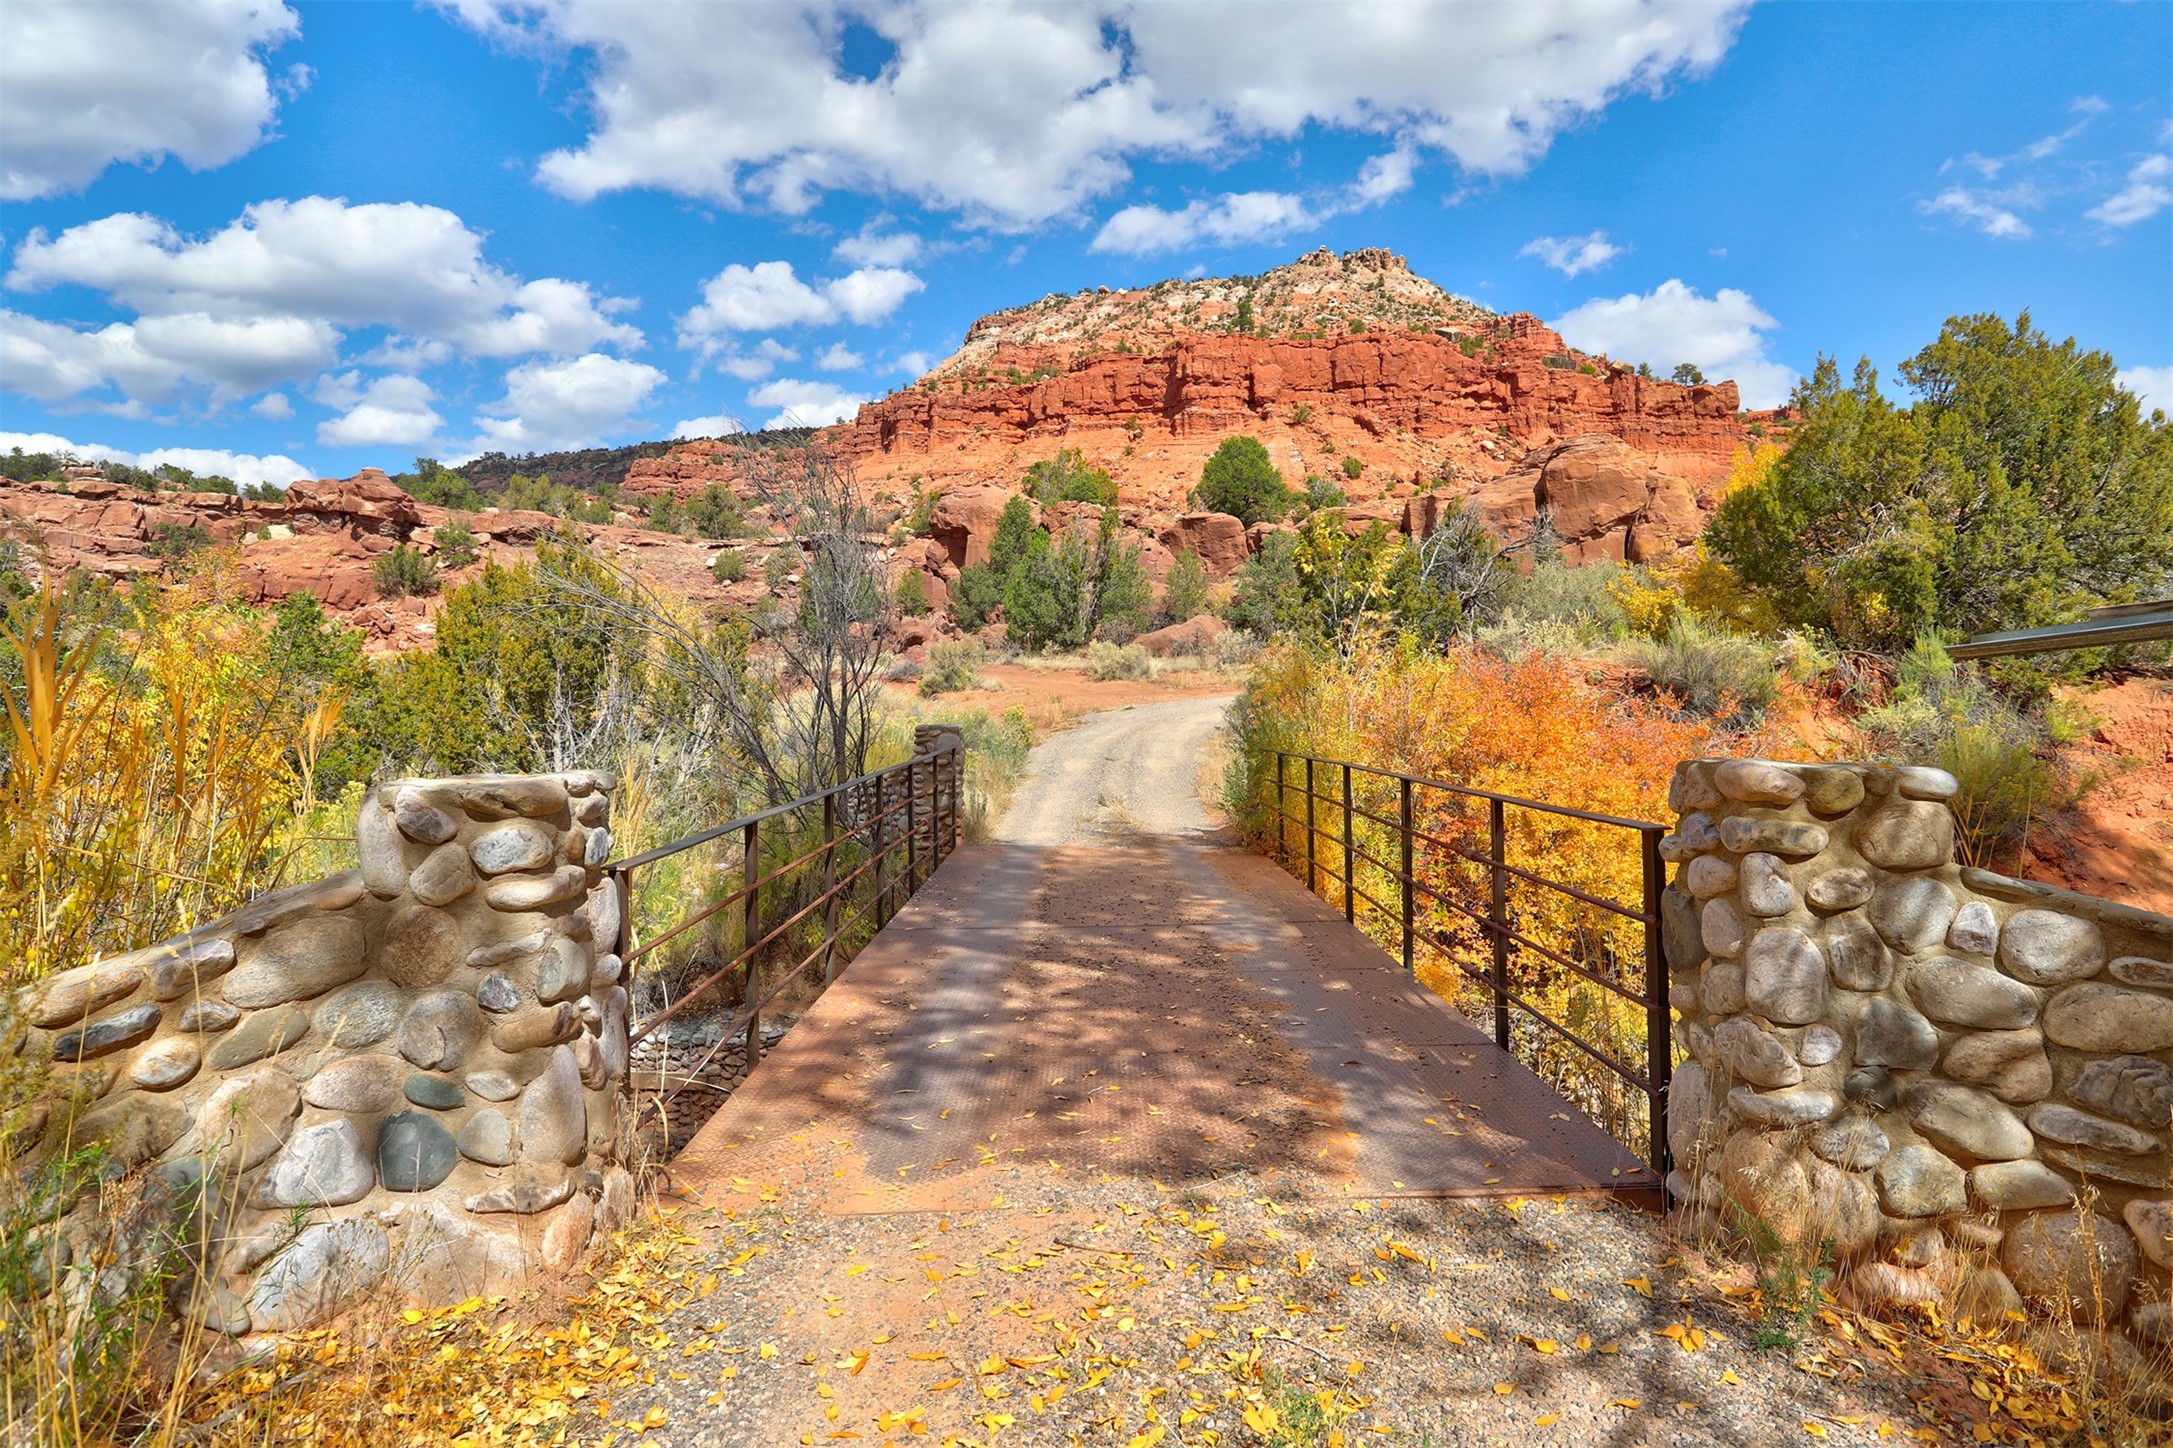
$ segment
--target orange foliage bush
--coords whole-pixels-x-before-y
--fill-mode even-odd
[[[1764,739],[1719,738],[1711,721],[1678,717],[1665,699],[1650,701],[1609,691],[1589,681],[1576,663],[1539,654],[1508,660],[1476,646],[1441,655],[1383,645],[1360,649],[1348,664],[1288,646],[1264,655],[1239,706],[1230,792],[1234,815],[1257,846],[1278,855],[1302,878],[1307,871],[1304,762],[1285,761],[1279,790],[1276,749],[1441,782],[1413,787],[1415,968],[1418,977],[1487,1029],[1493,1029],[1492,807],[1450,785],[1658,826],[1669,818],[1667,792],[1675,764],[1715,752],[1758,752]],[[1504,864],[1576,891],[1578,895],[1503,871],[1507,928],[1506,987],[1525,1004],[1510,1010],[1512,1045],[1519,1055],[1634,1150],[1647,1148],[1645,1095],[1567,1039],[1569,1031],[1634,1075],[1647,1071],[1645,944],[1643,834],[1633,823],[1606,823],[1509,803],[1501,810]],[[1400,949],[1402,884],[1397,820],[1402,804],[1397,780],[1353,768],[1352,896],[1356,922],[1393,952]],[[1344,876],[1341,766],[1314,764],[1313,885],[1340,902]],[[1627,916],[1578,897],[1615,902]]]

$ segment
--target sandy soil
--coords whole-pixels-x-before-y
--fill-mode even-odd
[[[990,665],[982,670],[982,687],[943,695],[931,702],[949,708],[1000,714],[1014,706],[1023,709],[1040,737],[1071,727],[1084,715],[1173,700],[1232,697],[1242,685],[1242,675],[1228,671],[1193,668],[1169,669],[1148,680],[1093,680],[1079,667],[1011,662]],[[898,699],[917,698],[914,684],[905,683],[888,686]]]
[[[2099,723],[2088,738],[2069,752],[2070,763],[2097,773],[2099,781],[2078,808],[2034,835],[2024,875],[2161,913],[2173,913],[2173,679],[2137,676],[2080,697],[2076,702],[2096,716]]]

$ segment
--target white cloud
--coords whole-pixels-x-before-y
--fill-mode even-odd
[[[1622,253],[1623,249],[1610,242],[1605,231],[1596,230],[1586,235],[1566,238],[1547,236],[1535,239],[1520,250],[1518,256],[1538,257],[1545,265],[1569,277],[1601,267]]]
[[[2173,416],[2173,365],[2152,367],[2146,366],[2124,369],[2116,373],[2116,383],[2140,398],[2146,415],[2154,409],[2162,410]]]
[[[506,373],[507,396],[483,409],[477,448],[524,452],[592,446],[618,429],[667,377],[657,368],[597,353],[590,353],[565,361],[526,363]]]
[[[833,344],[818,357],[816,364],[820,369],[827,371],[849,371],[861,369],[865,364],[865,357],[852,351],[843,342]]]
[[[284,393],[272,392],[265,395],[252,404],[249,410],[254,415],[271,420],[281,420],[293,416],[292,402]]]
[[[699,340],[705,357],[720,359],[717,364],[719,369],[744,381],[757,381],[773,372],[777,365],[797,362],[800,358],[799,351],[766,337],[749,353],[740,353],[727,338],[704,338]],[[689,338],[683,332],[682,345],[689,345]]]
[[[1301,197],[1283,192],[1259,191],[1225,194],[1212,202],[1197,199],[1178,211],[1142,204],[1123,208],[1110,217],[1094,238],[1090,250],[1136,255],[1182,249],[1204,243],[1225,246],[1272,241],[1320,222]]]
[[[272,122],[277,102],[261,55],[299,34],[299,18],[283,5],[255,0],[161,0],[154,4],[105,4],[79,0],[10,0],[0,8],[0,51],[7,55],[6,83],[0,96],[0,200],[22,201],[83,189],[116,160],[151,164],[170,154],[199,172],[229,162],[259,144]]]
[[[429,405],[436,399],[433,390],[419,378],[397,374],[377,378],[357,389],[358,375],[351,373],[329,386],[319,388],[319,397],[330,405],[346,408],[342,415],[319,424],[316,430],[317,441],[328,446],[413,445],[428,442],[443,424],[443,418]]]
[[[721,438],[739,433],[742,429],[736,419],[720,413],[716,415],[683,420],[675,424],[668,436],[675,440]]]
[[[1379,205],[1410,188],[1417,163],[1412,151],[1401,148],[1368,159],[1354,182],[1339,191],[1310,199],[1286,192],[1264,191],[1224,194],[1212,201],[1194,200],[1178,211],[1141,203],[1121,209],[1104,224],[1091,243],[1090,250],[1140,255],[1210,244],[1228,246],[1268,242],[1317,227],[1334,218]]]
[[[2033,229],[2000,197],[1958,186],[1949,188],[1927,201],[1920,203],[1920,209],[1929,214],[1947,214],[1971,224],[1988,236],[2000,239],[2028,239]]]
[[[2110,227],[2124,227],[2138,223],[2173,205],[2173,188],[2166,183],[2173,178],[2173,155],[2154,154],[2137,163],[2128,173],[2127,184],[2122,190],[2085,214],[2090,219]]]
[[[1308,125],[1394,137],[1400,149],[1443,151],[1472,173],[1515,174],[1545,152],[1555,135],[1629,91],[1656,92],[1678,76],[1700,74],[1727,53],[1747,7],[1743,0],[1616,0],[1574,5],[1318,3],[1300,6],[1197,0],[1184,4],[1097,3],[1054,7],[1004,0],[969,6],[907,0],[847,8],[821,0],[760,6],[629,6],[605,0],[445,0],[470,26],[519,47],[587,76],[591,131],[580,145],[545,156],[537,169],[544,184],[574,199],[645,186],[738,205],[752,199],[798,214],[835,189],[898,195],[963,212],[974,222],[1017,229],[1076,209],[1128,180],[1128,158],[1143,154],[1224,155],[1261,136],[1292,137]],[[869,80],[842,67],[847,15],[895,48],[879,75]]]
[[[272,483],[281,486],[299,479],[314,479],[318,474],[300,462],[281,454],[259,455],[200,448],[159,448],[141,454],[97,443],[78,443],[54,434],[0,431],[0,454],[17,448],[32,453],[71,454],[79,458],[152,468],[170,463],[200,474],[225,476],[241,484]]]
[[[866,326],[888,317],[909,296],[924,289],[926,283],[909,271],[886,267],[864,267],[814,287],[799,279],[789,261],[767,261],[750,266],[730,263],[703,284],[702,301],[679,319],[680,345],[698,349],[704,357],[735,355],[728,333],[833,323],[844,319]],[[720,364],[737,375],[749,376],[731,360]],[[751,376],[763,376],[770,368],[762,367]]]
[[[860,232],[839,242],[832,252],[836,257],[858,266],[903,267],[916,261],[926,249],[919,235],[905,232],[884,232],[887,220],[880,218],[863,226]]]
[[[915,350],[901,355],[892,364],[894,370],[916,378],[925,373],[934,365],[935,360],[928,352]]]
[[[779,378],[750,393],[750,401],[759,406],[776,407],[780,409],[763,424],[764,428],[822,426],[851,418],[868,399],[824,381]]]
[[[18,389],[47,402],[115,386],[131,402],[167,400],[183,383],[208,384],[225,396],[306,377],[336,361],[343,328],[384,326],[398,334],[377,350],[411,366],[443,359],[452,349],[480,357],[578,353],[601,344],[639,346],[639,329],[610,319],[632,302],[594,296],[585,284],[552,278],[524,282],[482,259],[483,238],[445,209],[409,203],[349,204],[333,197],[258,202],[218,233],[193,238],[148,215],[121,212],[52,235],[34,229],[18,249],[5,285],[20,292],[80,284],[137,313],[137,319],[60,340],[45,322],[37,344],[54,356],[43,372],[22,372]]]
[[[1786,397],[1796,374],[1767,355],[1767,332],[1780,325],[1741,290],[1722,289],[1709,299],[1677,279],[1670,279],[1647,294],[1593,299],[1578,306],[1553,324],[1567,342],[1583,351],[1652,364],[1663,375],[1683,361],[1697,365],[1712,381],[1735,380],[1746,407],[1777,407]]]

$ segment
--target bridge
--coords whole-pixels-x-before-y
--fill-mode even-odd
[[[1331,879],[1325,899],[1269,859],[1229,841],[1201,804],[1201,758],[1227,701],[1181,700],[1100,715],[1040,746],[1019,798],[987,846],[955,845],[940,775],[956,758],[937,755],[872,800],[871,814],[913,822],[870,851],[902,905],[877,907],[882,926],[671,1165],[674,1187],[707,1202],[789,1183],[826,1211],[962,1210],[989,1200],[989,1172],[1023,1162],[1061,1171],[1182,1185],[1245,1172],[1315,1197],[1470,1197],[1599,1192],[1658,1202],[1659,1176],[1357,928],[1353,897]],[[1289,797],[1299,832],[1345,842],[1364,807],[1322,826],[1337,792],[1320,779]],[[797,906],[803,921],[834,904],[816,894]],[[829,862],[819,846],[793,863],[804,872]],[[741,1016],[755,1052],[759,1004]],[[751,923],[741,940],[776,934]],[[1357,862],[1363,845],[1333,858]]]

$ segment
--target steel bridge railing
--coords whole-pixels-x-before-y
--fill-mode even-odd
[[[943,726],[923,726],[916,736],[916,754],[905,762],[704,830],[612,863],[605,870],[617,894],[620,923],[617,945],[632,993],[643,960],[709,922],[723,916],[729,956],[661,1008],[633,1022],[629,1043],[642,1040],[735,976],[744,975],[744,1000],[709,1054],[744,1032],[748,1071],[761,1059],[761,1010],[819,963],[824,985],[832,981],[852,957],[848,942],[865,927],[869,936],[884,926],[963,840],[964,745],[959,731]],[[645,939],[634,916],[636,872],[719,840],[729,853],[713,869],[731,887]],[[765,841],[784,841],[784,859],[765,861]],[[647,1109],[661,1110],[676,1088],[651,1101]]]
[[[1664,1180],[1670,1168],[1665,1123],[1673,1047],[1660,925],[1665,868],[1658,850],[1666,825],[1591,812],[1295,751],[1275,750],[1275,857],[1316,895],[1341,905],[1346,919],[1398,954],[1406,972],[1415,975],[1424,949],[1490,1004],[1494,1041],[1562,1089],[1564,1072],[1542,1068],[1543,1042],[1565,1042],[1646,1101],[1641,1122],[1576,1102]],[[1520,814],[1550,822],[1574,821],[1621,834],[1634,849],[1642,899],[1634,908],[1512,863],[1510,822]],[[1642,1051],[1626,1059],[1620,1044],[1591,1040],[1534,998],[1548,978],[1573,978],[1642,1015]],[[1599,922],[1546,944],[1527,932],[1526,891],[1551,891]],[[1475,966],[1450,931],[1421,924],[1429,906],[1446,913],[1483,946],[1484,966]],[[1478,834],[1481,807],[1485,816],[1483,849],[1442,837],[1446,833]],[[1397,898],[1384,901],[1365,888],[1366,866]],[[1633,933],[1628,951],[1604,927],[1612,919]]]

